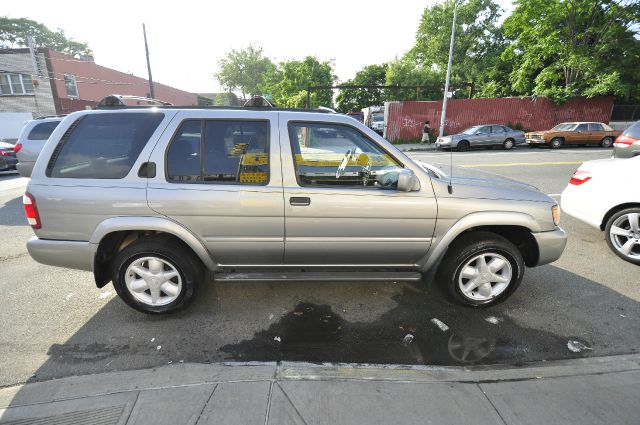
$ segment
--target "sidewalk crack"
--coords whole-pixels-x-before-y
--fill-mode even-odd
[[[492,401],[485,392],[480,386],[480,384],[475,384],[490,404],[504,425],[507,425],[507,423]]]
[[[270,412],[270,408],[272,400],[273,388],[274,383],[273,380],[270,384],[269,392],[268,397],[266,410],[265,417],[265,425],[268,425],[269,418]]]
[[[125,425],[128,424],[132,414],[138,401],[141,391],[137,391],[136,397],[133,404],[132,405],[131,409],[128,414],[125,422],[124,423]]]
[[[297,414],[303,423],[304,425],[308,425],[306,421],[287,393],[282,386],[278,383],[276,383]]]
[[[215,392],[219,385],[220,384],[216,384],[213,388],[210,395],[207,400],[204,404],[202,409],[201,410],[195,423],[197,424],[200,420],[204,411],[211,400]]]

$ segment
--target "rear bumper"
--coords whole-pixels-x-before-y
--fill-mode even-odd
[[[32,258],[37,262],[48,265],[75,269],[93,271],[93,266],[97,245],[84,241],[68,241],[40,239],[35,236],[27,242],[27,249]]]
[[[532,234],[535,239],[538,246],[539,256],[536,266],[550,263],[559,259],[563,252],[567,241],[567,236],[563,229],[557,227],[555,230],[546,232],[532,233]]]
[[[0,170],[8,170],[15,169],[16,167],[17,162],[17,158],[9,156],[7,157],[3,157],[0,161]]]
[[[30,177],[34,164],[34,162],[18,162],[16,166],[17,169],[20,175],[24,177]]]

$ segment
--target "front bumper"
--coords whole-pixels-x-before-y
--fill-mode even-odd
[[[543,144],[547,144],[547,141],[543,139],[533,139],[527,138],[526,141],[526,143],[532,145]]]
[[[93,271],[93,264],[98,245],[85,241],[46,240],[34,237],[27,242],[27,249],[32,258],[37,262],[48,265],[89,271]]]
[[[559,259],[563,252],[567,241],[567,236],[565,231],[559,227],[554,230],[545,232],[533,233],[532,234],[538,246],[539,256],[536,266],[538,266],[550,263]]]

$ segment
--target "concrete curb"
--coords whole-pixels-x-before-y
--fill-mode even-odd
[[[207,385],[232,382],[287,381],[385,381],[401,383],[434,383],[438,382],[489,383],[544,379],[640,371],[640,354],[626,355],[543,362],[514,367],[505,365],[497,366],[453,367],[388,365],[312,364],[291,362],[249,363],[181,364],[164,366],[151,369],[111,372],[92,375],[76,376],[26,384],[0,389],[0,408],[23,406],[80,398],[103,396],[136,391]]]

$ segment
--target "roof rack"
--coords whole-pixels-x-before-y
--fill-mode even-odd
[[[51,115],[39,116],[32,119],[37,120],[52,118],[61,118],[67,116],[67,114],[61,114],[57,115]]]
[[[137,96],[125,95],[112,94],[107,96],[100,100],[97,106],[171,106],[171,103],[155,99]]]

